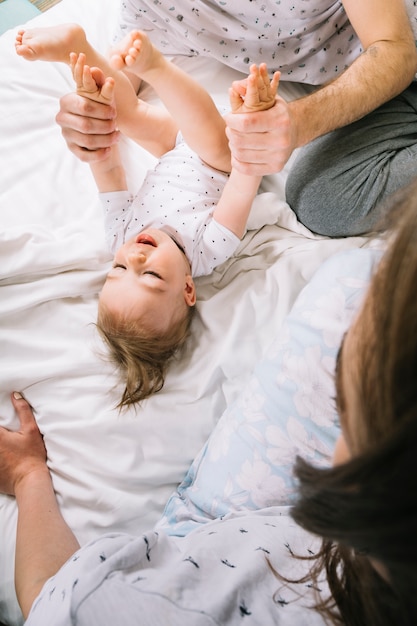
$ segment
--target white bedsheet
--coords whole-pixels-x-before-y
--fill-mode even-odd
[[[48,450],[49,465],[63,514],[82,544],[107,529],[139,534],[157,522],[167,498],[183,476],[227,404],[239,394],[258,359],[276,335],[297,294],[324,260],[339,250],[367,244],[363,238],[333,240],[317,237],[302,227],[284,201],[285,172],[265,180],[265,192],[257,198],[251,219],[251,227],[234,258],[209,276],[198,280],[198,310],[187,355],[171,367],[164,389],[137,409],[119,415],[113,408],[120,393],[113,370],[99,355],[104,349],[95,331],[97,297],[111,259],[105,245],[101,215],[95,188],[88,166],[76,160],[66,147],[55,121],[59,97],[73,89],[69,69],[59,64],[25,61],[14,54],[14,29],[0,37],[0,221],[0,423],[13,429],[17,423],[9,398],[11,390],[21,390],[33,406]],[[31,26],[76,21],[85,27],[91,41],[105,53],[116,17],[117,0],[65,0],[32,21]],[[20,623],[13,582],[16,511],[14,499],[0,496],[0,621],[14,625]],[[219,104],[226,103],[227,88],[235,74],[210,62],[193,60],[181,60],[210,89]],[[131,187],[135,190],[150,159],[128,141],[123,141]],[[290,98],[297,94],[297,85],[282,87],[281,94]]]

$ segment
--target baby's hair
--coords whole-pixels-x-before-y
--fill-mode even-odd
[[[170,361],[178,354],[185,343],[190,333],[191,322],[194,314],[194,307],[186,306],[186,313],[174,319],[167,329],[159,331],[143,327],[139,321],[116,319],[104,306],[100,306],[97,323],[97,329],[110,350],[109,358],[117,367],[125,384],[125,388],[121,399],[116,408],[120,410],[139,403],[162,389],[164,384],[166,371]]]

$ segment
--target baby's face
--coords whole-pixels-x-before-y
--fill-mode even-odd
[[[123,245],[117,252],[100,295],[100,303],[112,314],[126,319],[141,320],[147,325],[158,330],[165,330],[171,321],[173,311],[183,302],[189,306],[195,305],[196,295],[189,264],[185,256],[168,234],[158,229],[147,229]]]

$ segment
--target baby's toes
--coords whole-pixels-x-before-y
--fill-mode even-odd
[[[124,60],[126,66],[130,67],[134,65],[136,62],[137,58],[137,54],[131,54],[130,51],[129,51]]]
[[[135,60],[138,58],[140,52],[140,48],[136,47],[137,46],[133,46],[128,49],[126,57],[127,56],[129,56]]]
[[[121,55],[117,53],[113,53],[110,57],[109,59],[109,63],[112,68],[116,70],[122,70],[125,66],[125,61]]]

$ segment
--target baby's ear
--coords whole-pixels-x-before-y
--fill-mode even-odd
[[[187,275],[186,278],[186,282],[184,290],[184,297],[185,301],[188,306],[194,306],[196,302],[196,291],[193,279],[192,279],[191,275]]]

